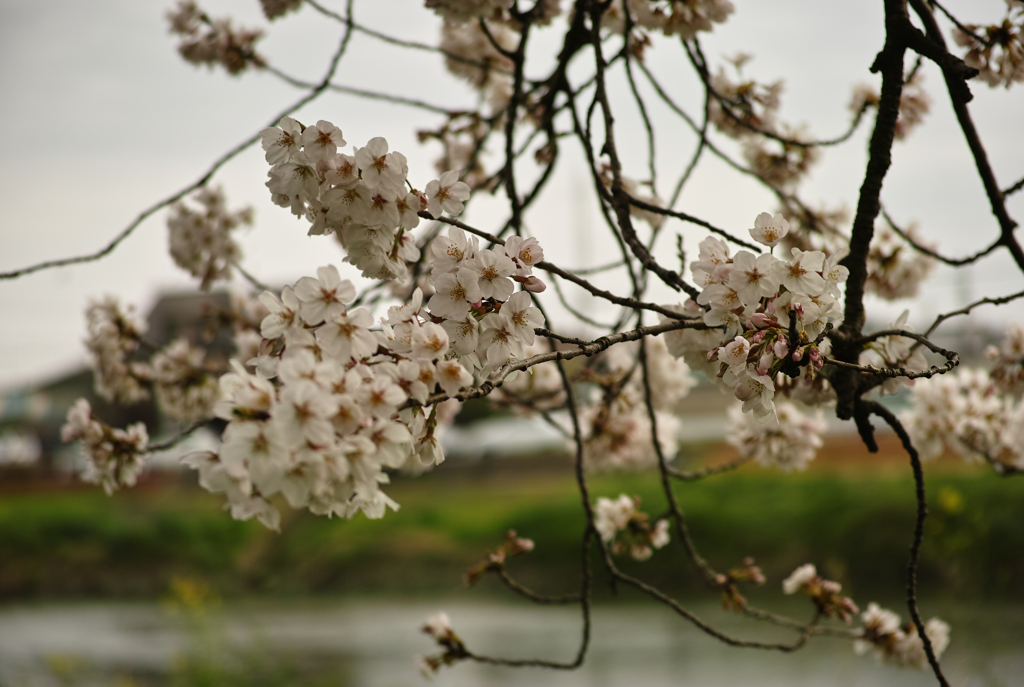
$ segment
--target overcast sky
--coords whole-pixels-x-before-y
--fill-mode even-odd
[[[0,155],[0,271],[100,249],[144,208],[198,179],[219,155],[261,128],[300,93],[265,73],[235,78],[182,62],[162,16],[169,5],[129,0],[3,0],[0,4],[0,127],[5,133]],[[846,129],[851,88],[859,82],[878,83],[867,70],[883,40],[881,2],[760,2],[736,0],[737,12],[704,41],[706,55],[715,62],[741,51],[756,55],[746,72],[762,81],[785,80],[783,119],[807,123],[814,135],[831,137]],[[160,290],[192,288],[194,282],[168,258],[165,213],[158,213],[106,259],[1,282],[0,387],[45,380],[83,362],[84,309],[88,299],[111,293],[147,312]],[[950,256],[964,255],[992,241],[998,232],[936,69],[927,64],[924,72],[935,102],[925,126],[897,147],[883,194],[887,207],[901,222],[918,221],[924,234]],[[245,267],[267,283],[288,283],[342,257],[330,239],[306,237],[306,226],[269,202],[262,151],[255,147],[230,163],[216,176],[232,207],[251,205],[257,210],[255,227],[242,237]],[[529,213],[527,221],[551,258],[570,268],[614,260],[613,247],[599,221],[579,153],[568,144],[548,196]],[[357,34],[338,72],[336,82],[406,95],[453,107],[473,104],[473,95],[445,73],[437,56],[393,47]],[[422,188],[435,175],[433,161],[439,150],[417,143],[416,129],[437,127],[441,116],[330,93],[296,113],[305,122],[327,119],[341,127],[350,146],[380,135],[409,157],[412,183]],[[743,234],[758,212],[775,208],[769,194],[707,155],[678,207]],[[320,79],[343,28],[306,8],[275,23],[257,48],[276,66],[310,82]],[[1024,89],[992,91],[978,82],[971,108],[1002,187],[1024,176]],[[884,306],[880,312],[893,318],[906,306],[919,324],[970,299],[1022,290],[1024,279],[1001,253],[974,267],[963,279],[940,268],[915,303]],[[826,152],[802,195],[809,201],[854,207],[864,167],[867,126],[847,146]],[[439,34],[439,21],[417,1],[356,2],[357,20],[392,35],[433,43]],[[658,150],[660,189],[665,196],[691,154],[694,139],[646,92],[659,129]],[[701,94],[677,43],[665,40],[648,53],[647,61],[681,103],[699,115]],[[645,178],[643,131],[627,101],[622,78],[615,77],[618,137],[631,176]],[[243,25],[266,26],[256,0],[199,3],[214,17],[231,13]],[[1002,17],[1003,1],[949,1],[965,20],[994,21]],[[672,266],[676,231],[692,252],[704,234],[674,222],[659,247],[659,259]],[[466,218],[486,230],[501,224],[498,202],[481,202]],[[538,51],[556,51],[556,30],[538,33]],[[1023,192],[1010,201],[1011,215],[1024,219]],[[991,308],[983,316],[992,320],[1007,314]]]

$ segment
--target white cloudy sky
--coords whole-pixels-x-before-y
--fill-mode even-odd
[[[183,63],[162,19],[168,3],[125,0],[5,0],[0,3],[0,129],[5,133],[0,155],[0,271],[93,251],[105,244],[147,206],[196,180],[221,153],[261,128],[299,93],[264,73],[238,79]],[[742,50],[757,56],[747,72],[763,81],[785,79],[783,118],[808,124],[815,135],[830,137],[845,129],[850,88],[858,82],[877,83],[867,69],[883,40],[880,3],[761,2],[736,0],[737,13],[704,42],[707,55],[714,61]],[[83,360],[84,310],[87,299],[112,292],[146,312],[160,290],[189,288],[193,283],[167,257],[164,214],[149,219],[113,255],[94,263],[46,271],[12,281],[1,281],[0,387],[32,382],[69,370]],[[883,197],[897,219],[919,221],[925,234],[950,255],[964,255],[991,241],[998,233],[935,68],[924,68],[936,102],[925,128],[897,147]],[[255,148],[233,160],[217,177],[233,206],[254,205],[256,226],[243,237],[244,265],[266,283],[287,283],[341,257],[329,240],[305,237],[304,226],[268,202],[262,153]],[[567,150],[549,194],[526,218],[552,258],[570,267],[607,262],[615,255],[590,201],[590,188],[577,151]],[[395,48],[357,35],[337,74],[337,83],[399,93],[450,106],[471,104],[473,98],[448,75],[435,55]],[[412,182],[421,187],[432,177],[436,150],[417,144],[414,130],[438,125],[439,118],[412,110],[328,93],[295,115],[304,122],[325,118],[341,126],[350,145],[381,135],[409,157]],[[744,231],[757,213],[775,207],[767,193],[707,157],[678,207],[722,226]],[[1024,87],[1008,93],[976,84],[972,109],[1002,186],[1024,176]],[[342,30],[307,8],[275,24],[259,48],[274,65],[311,82],[320,78]],[[918,323],[974,297],[1019,292],[1024,279],[1001,254],[973,267],[964,278],[940,269],[911,308]],[[803,195],[809,200],[854,206],[865,156],[866,126],[845,149],[827,152]],[[391,34],[431,42],[439,33],[437,20],[417,2],[401,0],[357,1],[357,20]],[[680,46],[668,42],[649,54],[649,63],[680,101],[699,113],[700,91],[684,65]],[[651,106],[656,121],[664,122],[658,145],[658,166],[664,195],[692,152],[693,137],[677,129],[663,107]],[[630,107],[620,108],[618,136],[634,177],[643,178],[642,132]],[[264,25],[256,0],[214,0],[200,4],[214,17],[230,13],[246,25]],[[969,20],[994,20],[1002,16],[1001,0],[949,2]],[[692,250],[702,234],[673,225],[658,254],[672,265],[673,233],[681,232]],[[467,218],[486,229],[501,221],[493,203],[483,202]],[[1024,219],[1024,192],[1011,200],[1011,214]],[[539,51],[557,49],[549,32],[539,34]],[[882,313],[895,317],[903,305],[883,307]],[[340,10],[341,0],[324,0]],[[984,317],[1002,316],[993,308]]]

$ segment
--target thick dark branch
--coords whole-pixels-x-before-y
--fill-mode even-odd
[[[948,52],[945,41],[932,13],[923,0],[910,0],[911,5],[924,25],[927,36],[921,36],[917,29],[913,29],[912,35],[921,37],[914,41],[913,48],[931,59],[935,59],[925,51],[931,49],[942,59],[936,61],[942,68],[954,111],[961,129],[965,136],[994,215],[1000,227],[1002,244],[1009,250],[1019,268],[1024,272],[1024,252],[1013,234],[1017,224],[1009,215],[1005,205],[1005,196],[1000,190],[986,153],[967,106],[968,99],[964,99],[962,91],[966,89],[964,70],[977,71],[965,66],[957,67],[963,62]]]
[[[850,241],[850,253],[842,262],[850,271],[847,283],[844,319],[842,330],[851,336],[859,332],[864,320],[863,298],[867,274],[867,257],[874,230],[874,223],[880,209],[880,194],[884,178],[891,164],[891,154],[903,85],[903,59],[906,49],[904,25],[909,24],[905,7],[900,0],[885,0],[886,41],[871,70],[882,73],[882,85],[876,120],[869,147],[869,157],[860,193]]]
[[[870,142],[864,180],[861,186],[849,244],[850,252],[842,262],[849,270],[846,291],[843,323],[833,338],[835,359],[849,365],[856,365],[861,348],[856,342],[864,322],[864,300],[867,277],[867,259],[874,232],[874,223],[880,209],[880,196],[884,178],[891,164],[891,152],[904,80],[903,59],[907,48],[904,27],[910,24],[903,0],[885,0],[885,18],[886,40],[871,69],[882,74],[882,84],[875,125]],[[858,381],[854,369],[840,370],[833,377],[832,382],[837,394],[837,418],[851,419],[858,394]]]

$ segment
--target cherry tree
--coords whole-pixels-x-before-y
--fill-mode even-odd
[[[110,492],[133,485],[151,451],[170,448],[216,418],[226,423],[219,450],[184,454],[203,488],[224,496],[231,516],[278,528],[281,507],[328,516],[381,518],[400,506],[387,494],[390,474],[419,474],[444,462],[441,436],[466,400],[480,398],[545,418],[563,433],[572,451],[585,526],[581,534],[578,588],[553,597],[521,586],[506,569],[506,561],[535,547],[512,531],[468,577],[496,576],[514,593],[540,604],[577,604],[582,617],[579,651],[562,661],[482,655],[440,614],[422,626],[440,648],[420,661],[426,675],[462,661],[573,670],[586,660],[595,567],[728,645],[791,652],[822,636],[841,637],[895,665],[929,670],[946,685],[940,662],[951,628],[917,610],[916,570],[926,517],[923,463],[949,449],[1008,476],[1024,470],[1024,327],[1010,325],[987,370],[958,368],[961,358],[932,339],[945,323],[1024,297],[1024,293],[986,295],[914,332],[905,313],[883,329],[868,329],[870,304],[913,297],[937,263],[960,268],[1003,253],[1024,272],[1024,256],[1006,203],[1024,184],[999,181],[971,113],[972,89],[1010,88],[1024,79],[1024,2],[1007,0],[1004,16],[959,17],[934,0],[884,0],[884,43],[852,94],[844,133],[826,140],[781,117],[782,82],[763,83],[745,75],[751,55],[714,60],[701,44],[735,13],[730,0],[427,0],[419,10],[442,19],[441,35],[416,43],[359,24],[354,0],[338,10],[316,0],[260,0],[267,20],[286,21],[292,12],[313,12],[337,26],[340,38],[322,79],[310,84],[281,70],[258,49],[262,31],[242,27],[182,0],[166,14],[182,58],[242,77],[252,70],[272,74],[303,94],[243,143],[222,156],[198,182],[147,208],[106,247],[90,255],[54,260],[5,273],[3,279],[105,257],[152,214],[166,208],[171,257],[205,289],[238,276],[253,288],[236,292],[227,318],[236,347],[229,365],[218,369],[197,344],[182,339],[154,352],[147,347],[145,323],[115,299],[96,300],[87,310],[88,342],[99,396],[128,405],[150,397],[185,429],[165,442],[151,444],[145,426],[111,427],[82,398],[69,412],[63,439],[80,442],[89,462],[83,477]],[[786,471],[803,469],[822,445],[826,413],[854,424],[866,451],[878,451],[873,420],[892,428],[906,452],[916,487],[916,523],[907,538],[906,622],[892,610],[856,602],[808,563],[780,583],[782,592],[809,597],[810,621],[758,609],[746,596],[766,577],[741,551],[730,568],[718,568],[696,549],[674,484],[707,479],[751,461]],[[979,251],[952,258],[928,234],[886,210],[882,194],[896,144],[924,125],[941,91],[962,133],[992,214],[977,217]],[[250,209],[234,207],[213,181],[222,164],[250,145],[265,151],[267,193],[288,227],[324,244],[325,262],[280,291],[244,269],[237,229],[253,221]],[[340,64],[349,60],[363,69],[372,57],[348,53],[356,34],[371,37],[381,49],[432,51],[475,98],[475,108],[454,109],[387,91],[351,89],[336,82]],[[788,641],[762,642],[731,635],[709,624],[668,594],[620,568],[619,559],[646,560],[668,546],[680,546],[709,591],[754,623],[772,623],[792,633]],[[560,231],[534,209],[570,155],[582,160],[599,222],[589,229],[612,254],[588,266],[553,252],[548,240]],[[700,374],[736,400],[727,435],[740,457],[693,473],[676,466],[680,405]],[[418,137],[439,154],[435,169],[414,169],[381,130],[356,138],[320,96],[338,91],[365,97],[368,107],[400,106],[419,113]],[[769,193],[774,203],[736,227],[688,212],[682,194],[709,158]],[[870,133],[854,213],[812,202],[802,190],[819,160],[866,128]],[[592,494],[588,476],[609,469],[654,471],[659,477],[668,509],[653,517],[634,496]],[[653,55],[668,50],[699,85],[702,107],[683,106]],[[658,142],[678,128],[693,141],[676,176],[665,180]],[[912,409],[899,417],[878,399],[910,387]],[[461,218],[482,202],[493,208],[472,224]],[[567,292],[585,293],[595,305],[581,310]],[[701,234],[695,247],[683,241],[680,226]],[[925,89],[925,73],[942,82]]]

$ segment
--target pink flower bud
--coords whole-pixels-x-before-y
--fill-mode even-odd
[[[765,333],[763,330],[756,332],[752,338],[751,343],[755,345],[759,343],[764,339]]]
[[[792,359],[796,362],[802,361],[803,356],[803,348],[796,348],[792,353]]]
[[[778,326],[778,323],[768,315],[764,313],[755,313],[749,317],[749,323],[753,328],[760,329],[764,329],[773,326]]]
[[[763,375],[767,375],[770,368],[775,359],[771,352],[768,352],[761,356],[758,365],[758,374]]]
[[[784,359],[788,354],[788,345],[785,339],[780,339],[773,345],[773,352],[776,358],[780,359]]]
[[[524,289],[532,293],[541,293],[546,290],[546,284],[536,276],[530,276],[523,282],[524,286]]]

